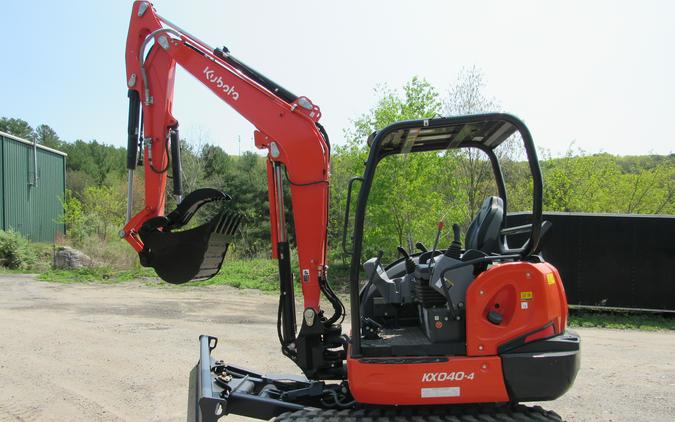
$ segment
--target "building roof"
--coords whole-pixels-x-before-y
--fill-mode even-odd
[[[0,131],[0,136],[1,136],[32,146],[35,144],[31,141],[15,136],[5,132]],[[37,148],[57,154],[64,156],[68,155],[64,152],[51,148],[38,144],[37,143]]]

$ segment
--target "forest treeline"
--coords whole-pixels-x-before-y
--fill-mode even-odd
[[[496,194],[491,168],[481,151],[450,150],[439,153],[408,154],[389,157],[380,164],[371,193],[366,222],[365,253],[372,255],[383,249],[392,258],[398,244],[410,249],[418,241],[432,244],[438,220],[459,224],[465,229],[486,196]],[[675,155],[616,156],[606,153],[590,154],[571,145],[566,155],[554,157],[542,149],[538,151],[544,179],[544,211],[660,214],[675,214]],[[413,78],[399,91],[384,86],[377,89],[378,101],[372,109],[355,119],[351,128],[345,131],[346,144],[333,147],[331,174],[331,208],[329,218],[329,252],[333,260],[345,260],[341,247],[347,184],[350,177],[362,174],[367,153],[366,139],[372,132],[398,120],[465,114],[497,110],[499,105],[482,94],[483,84],[479,71],[471,69],[462,72],[453,87],[444,95],[423,79]],[[22,119],[2,117],[0,121],[0,130],[67,152],[67,195],[63,198],[68,238],[72,243],[79,244],[103,241],[118,242],[115,233],[124,225],[126,206],[126,185],[125,149],[93,141],[65,141],[51,128],[44,124],[33,128]],[[245,217],[235,253],[243,257],[267,256],[270,250],[266,168],[265,157],[247,151],[239,156],[229,155],[219,146],[185,139],[182,145],[183,184],[186,193],[200,187],[220,188],[234,198],[226,205],[243,213]],[[516,136],[498,148],[507,186],[509,212],[531,210],[532,184],[519,140]],[[139,209],[143,201],[143,171],[136,171],[134,208]],[[216,211],[208,208],[201,215],[202,222]],[[175,206],[171,198],[167,198],[169,208]],[[293,224],[289,210],[290,232]]]

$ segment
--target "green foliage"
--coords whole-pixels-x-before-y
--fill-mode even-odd
[[[0,231],[0,266],[12,269],[26,270],[32,267],[38,259],[38,255],[35,249],[28,240],[18,233],[13,231]]]
[[[106,240],[111,231],[115,232],[123,226],[125,217],[125,207],[124,209],[125,197],[121,192],[108,186],[90,186],[85,189],[83,197],[84,210],[87,216],[88,222],[91,226],[96,228],[96,232],[101,240]]]
[[[62,143],[55,131],[49,126],[45,124],[41,124],[33,130],[29,123],[19,118],[10,118],[2,117],[0,120],[0,130],[18,137],[28,140],[34,140],[40,144],[48,147],[57,149],[61,147]]]
[[[75,245],[84,252],[97,263],[101,263],[105,266],[116,269],[128,270],[131,269],[141,269],[138,255],[133,248],[129,247],[128,243],[120,239],[116,236],[108,236],[108,240],[102,240],[98,235],[94,234],[86,237]]]
[[[675,214],[675,156],[636,157],[633,161],[627,157],[618,157],[606,154],[587,155],[584,151],[570,149],[564,157],[545,160],[541,164],[545,183],[544,196],[544,210],[549,211],[584,212],[634,213],[641,214]]]
[[[276,260],[264,259],[253,258],[255,259],[237,260],[226,259],[222,269],[216,276],[208,280],[190,282],[176,287],[204,286],[209,285],[228,285],[238,288],[247,288],[265,291],[278,291],[279,286]],[[130,269],[118,269],[108,266],[101,267],[91,267],[69,270],[58,270],[54,269],[44,272],[39,276],[39,280],[62,283],[87,283],[92,282],[119,283],[142,279],[146,279],[153,284],[165,287],[173,287],[164,283],[160,284],[156,283],[158,279],[152,269],[139,267]]]
[[[52,269],[39,275],[38,279],[44,281],[63,283],[65,284],[94,282],[99,283],[116,283],[132,281],[144,276],[150,276],[150,271],[128,270],[123,271],[114,269],[105,265],[104,267],[87,267],[79,269],[59,270],[61,269]]]
[[[0,131],[2,131],[10,134],[24,139],[31,140],[33,136],[33,130],[31,126],[25,121],[21,119],[17,118],[10,118],[2,117],[0,120]]]
[[[625,311],[586,311],[574,310],[570,312],[569,323],[570,327],[590,327],[620,329],[636,329],[648,331],[671,330],[675,330],[675,319],[671,316],[666,316]]]
[[[422,210],[442,210],[443,195],[438,184],[445,183],[453,184],[452,180],[440,180],[432,178],[440,169],[443,158],[433,154],[407,154],[388,157],[378,166],[376,180],[369,198],[367,221],[368,229],[365,233],[364,248],[367,254],[376,254],[379,248],[390,254],[398,244],[410,247],[412,238],[421,232],[431,232],[439,216],[436,211],[428,213]],[[364,171],[361,164],[367,158],[367,145],[363,142],[371,133],[397,121],[435,117],[442,107],[438,91],[426,81],[415,77],[405,85],[400,94],[384,86],[377,90],[380,97],[375,107],[354,122],[354,128],[346,133],[348,140],[347,147],[337,149],[333,170],[332,204],[340,204],[345,192],[345,186],[336,184],[345,182],[352,175],[359,175]],[[339,243],[338,232],[344,213],[334,208],[330,215],[333,243]]]
[[[84,189],[83,194],[78,198],[71,189],[67,189],[65,197],[63,201],[64,213],[60,222],[66,225],[66,231],[70,239],[74,240],[76,244],[81,244],[88,236],[96,234],[99,240],[105,241],[110,236],[115,234],[124,224],[126,210],[125,205],[126,198],[120,190],[107,186],[90,185]]]
[[[258,258],[248,259],[226,259],[220,272],[214,277],[208,280],[191,282],[185,284],[182,286],[195,286],[223,284],[232,286],[238,288],[256,289],[271,292],[279,290],[278,264],[275,260]]]
[[[355,146],[365,149],[364,142],[369,135],[375,131],[397,121],[433,117],[439,114],[442,104],[437,90],[427,81],[414,76],[403,88],[402,93],[398,93],[385,85],[379,86],[375,91],[379,98],[376,105],[369,112],[362,115],[354,121],[354,127],[345,133],[349,146]]]
[[[79,199],[74,195],[72,190],[66,188],[65,197],[61,201],[64,208],[64,212],[59,223],[65,224],[67,233],[69,237],[77,242],[81,242],[88,233],[87,227],[87,222],[88,218],[85,214],[84,207]]]
[[[85,174],[88,182],[100,186],[110,183],[110,179],[122,179],[126,171],[126,149],[99,143],[96,141],[86,142],[79,139],[72,143],[62,143],[59,149],[68,154],[67,165],[67,176],[71,175],[74,171],[81,179]],[[83,184],[78,183],[78,189],[86,188],[87,184]],[[82,190],[72,190],[78,195],[84,194]],[[72,181],[69,177],[67,181],[69,187]]]
[[[33,135],[39,144],[52,148],[57,149],[61,147],[62,143],[60,139],[54,130],[50,126],[43,124],[36,127]]]

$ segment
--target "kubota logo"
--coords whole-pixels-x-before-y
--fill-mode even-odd
[[[475,376],[473,372],[467,373],[460,371],[455,372],[444,372],[428,373],[424,373],[422,377],[422,382],[431,382],[454,381],[473,380]]]
[[[206,78],[206,80],[213,84],[220,89],[227,95],[231,96],[234,101],[239,100],[239,94],[234,87],[227,84],[223,81],[222,77],[215,74],[215,71],[207,66],[203,72]]]

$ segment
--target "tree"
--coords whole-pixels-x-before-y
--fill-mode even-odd
[[[66,189],[65,193],[65,197],[61,199],[64,210],[60,220],[58,222],[66,225],[66,232],[68,237],[80,243],[88,234],[90,225],[87,223],[87,219],[82,202],[76,197],[70,189]]]
[[[67,171],[73,171],[75,170],[85,172],[97,186],[105,185],[107,179],[112,175],[119,177],[125,173],[126,166],[125,164],[126,152],[125,148],[99,143],[95,140],[87,142],[78,139],[73,143],[62,143],[60,149],[69,155],[66,161]]]
[[[38,143],[47,147],[56,149],[60,148],[61,144],[61,140],[53,129],[49,126],[45,124],[40,124],[42,125],[37,126],[34,132],[35,138]]]
[[[225,174],[227,168],[229,164],[229,156],[221,147],[209,144],[205,144],[201,149],[201,161],[203,162],[204,174],[205,178],[210,178]]]
[[[494,195],[496,191],[491,165],[484,152],[474,148],[460,150],[458,156],[458,164],[460,189],[466,196],[466,213],[465,224],[473,219],[484,198],[490,195]],[[463,115],[497,111],[500,107],[495,100],[485,96],[484,91],[485,84],[482,73],[476,66],[461,69],[454,85],[449,89],[447,97],[443,101],[444,106],[443,110],[445,115],[450,116]],[[498,154],[500,161],[509,155],[508,148],[504,149],[502,145]]]
[[[613,202],[612,186],[619,176],[619,170],[612,156],[605,154],[600,154],[593,156],[586,155],[583,151],[570,148],[564,157],[546,160],[542,164],[542,171],[545,183],[544,196],[544,210],[549,211],[578,212],[602,212],[614,207]]]
[[[25,121],[19,118],[10,118],[2,117],[0,120],[0,130],[18,137],[29,140],[33,140],[33,130],[31,126]]]
[[[449,90],[447,96],[443,102],[443,111],[445,115],[450,116],[496,111],[501,108],[494,98],[487,98],[484,93],[485,84],[482,73],[478,67],[474,66],[469,68],[462,68],[459,73],[455,83]]]
[[[90,186],[85,190],[83,202],[84,208],[92,223],[97,229],[97,233],[100,239],[105,241],[110,233],[112,229],[120,228],[124,224],[125,214],[125,199],[121,193],[110,187],[106,186]]]
[[[367,208],[367,228],[364,234],[364,249],[366,254],[373,254],[382,248],[390,258],[396,246],[401,245],[412,249],[414,241],[429,237],[439,216],[427,211],[442,209],[443,193],[437,176],[442,166],[440,156],[433,154],[400,154],[388,157],[379,164]],[[349,142],[346,147],[337,149],[338,160],[334,160],[332,189],[331,232],[333,237],[341,231],[340,225],[344,217],[342,207],[335,206],[345,195],[346,181],[352,173],[360,174],[368,149],[364,141],[371,133],[397,121],[413,119],[430,118],[440,114],[441,104],[437,90],[425,80],[414,77],[404,86],[401,94],[383,85],[376,90],[380,97],[375,107],[354,121],[354,127],[346,133]]]
[[[184,195],[186,195],[198,188],[200,184],[205,178],[205,163],[201,158],[199,152],[199,147],[184,141],[180,143],[181,149],[181,159],[182,181]]]
[[[619,212],[632,213],[671,214],[675,212],[675,161],[659,163],[654,166],[637,161],[634,168],[620,176],[619,180],[614,183],[615,189],[622,191],[622,201],[617,207]]]

